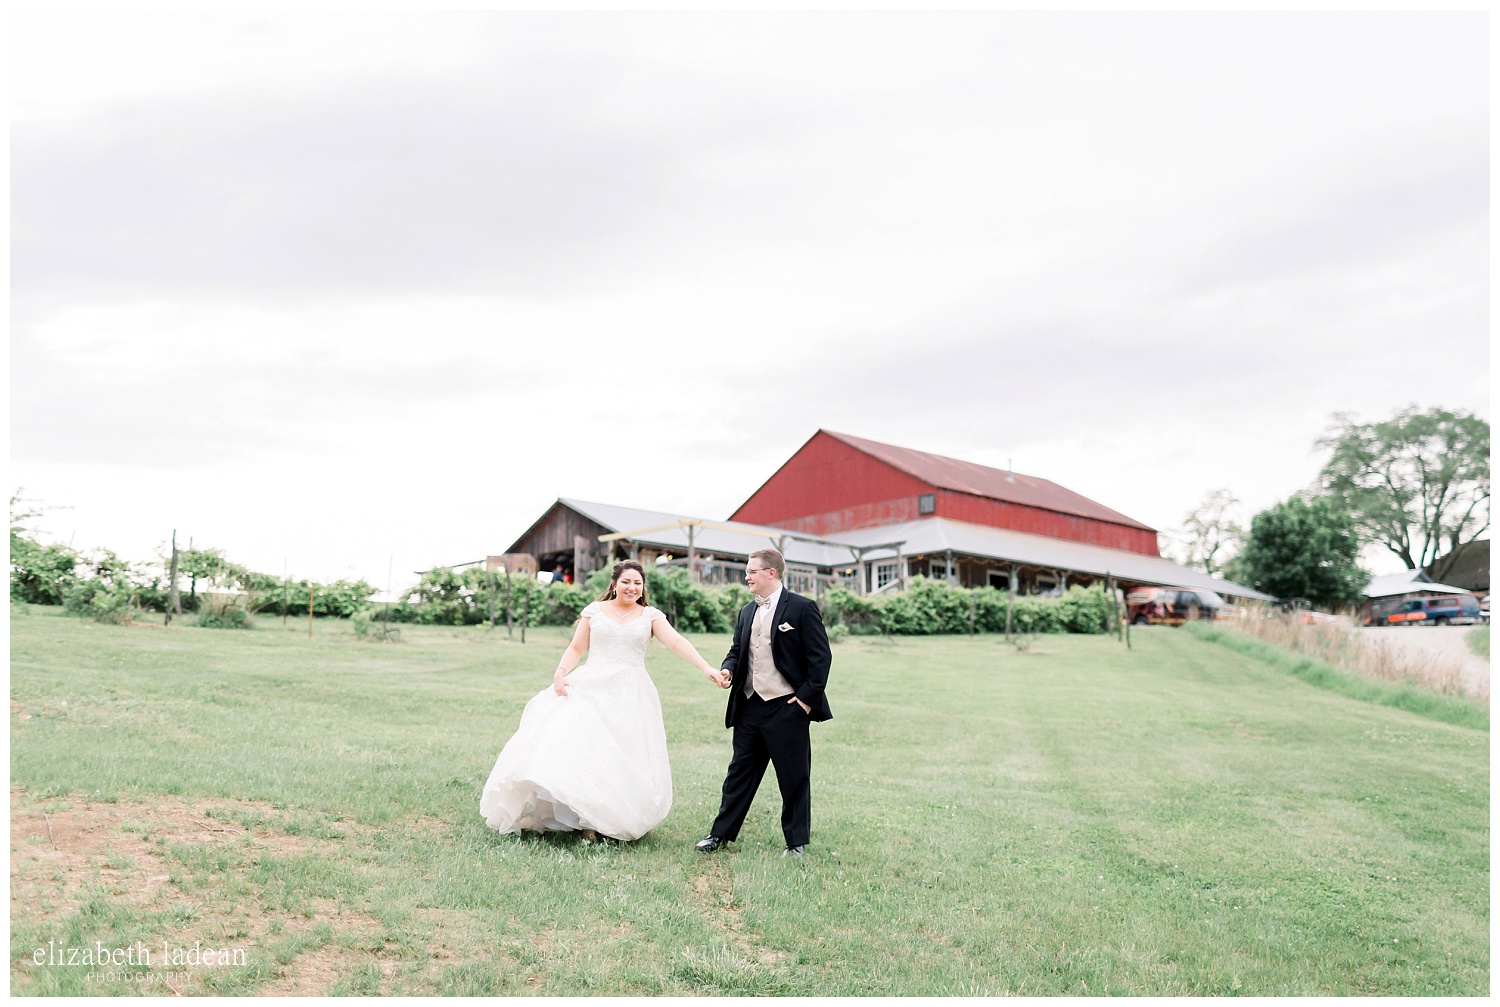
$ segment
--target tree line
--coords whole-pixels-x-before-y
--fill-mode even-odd
[[[602,596],[608,586],[608,570],[593,571],[586,584],[542,583],[530,576],[505,578],[477,566],[428,570],[400,598],[384,605],[370,602],[376,590],[364,580],[323,582],[289,579],[252,570],[227,558],[219,548],[191,548],[177,551],[180,602],[197,625],[210,628],[249,628],[254,614],[305,615],[311,602],[314,615],[353,619],[358,635],[366,636],[377,622],[464,626],[490,624],[523,635],[527,627],[572,625],[588,603]],[[821,603],[831,634],[917,635],[972,632],[1099,633],[1107,629],[1113,612],[1101,587],[1072,588],[1060,598],[1014,597],[992,588],[965,589],[917,577],[907,591],[871,599],[834,587]],[[83,553],[64,545],[41,543],[29,522],[43,512],[18,496],[12,498],[11,547],[11,592],[13,601],[61,606],[103,622],[129,623],[151,612],[164,616],[171,602],[169,560],[164,550],[153,562],[130,563],[106,548]],[[752,595],[743,584],[706,588],[681,567],[647,567],[648,598],[682,632],[728,633]]]
[[[149,613],[165,614],[172,605],[169,562],[165,554],[144,562],[123,559],[111,549],[76,550],[66,544],[41,542],[30,522],[46,510],[23,498],[19,492],[11,498],[10,556],[11,560],[10,593],[13,602],[58,606],[106,622],[130,622]],[[307,614],[328,617],[350,617],[366,608],[376,589],[364,580],[313,581],[258,572],[229,560],[219,548],[178,549],[178,602],[184,615],[195,615],[201,625],[248,625],[248,616],[261,612],[274,615]]]
[[[1411,406],[1380,422],[1361,422],[1350,413],[1337,413],[1313,446],[1330,454],[1312,485],[1254,515],[1246,528],[1237,518],[1238,498],[1227,488],[1212,491],[1186,518],[1174,538],[1178,561],[1281,598],[1302,598],[1329,609],[1356,604],[1371,576],[1358,564],[1361,551],[1368,545],[1382,548],[1400,559],[1407,569],[1430,569],[1433,579],[1441,583],[1464,547],[1485,535],[1490,522],[1489,423],[1469,412]]]

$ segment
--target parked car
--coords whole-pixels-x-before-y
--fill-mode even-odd
[[[1181,588],[1142,587],[1131,591],[1125,596],[1130,623],[1137,625],[1156,624],[1181,625],[1184,621],[1215,618],[1225,606],[1223,599],[1214,592]]]
[[[1467,625],[1482,621],[1483,614],[1478,597],[1468,594],[1408,599],[1373,605],[1366,624],[1380,626],[1451,625]]]

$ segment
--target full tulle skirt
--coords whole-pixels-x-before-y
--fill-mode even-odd
[[[646,834],[666,817],[672,805],[672,783],[659,696],[642,663],[590,662],[568,675],[569,696],[560,696],[549,686],[527,702],[518,729],[504,747],[483,789],[479,811],[489,826],[502,832],[592,829],[615,839],[634,840]]]

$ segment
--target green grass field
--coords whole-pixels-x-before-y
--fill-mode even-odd
[[[770,776],[739,844],[711,857],[690,849],[712,818],[729,749],[721,694],[665,650],[651,655],[671,746],[677,802],[665,823],[636,844],[587,846],[573,836],[502,837],[477,817],[478,790],[527,699],[546,684],[564,642],[561,630],[533,631],[525,647],[482,629],[405,628],[401,644],[358,643],[340,623],[320,624],[313,638],[269,620],[252,632],[102,626],[36,608],[12,615],[12,993],[168,993],[162,985],[90,980],[85,966],[33,964],[36,947],[159,945],[245,948],[246,965],[200,966],[161,976],[174,992],[553,994],[1488,994],[1489,984],[1489,734],[1321,689],[1255,658],[1165,627],[1135,632],[1133,651],[1106,637],[1044,636],[1024,655],[995,638],[852,639],[837,645],[829,693],[836,719],[814,727],[814,836],[806,859],[784,861]],[[699,636],[697,646],[716,662],[727,639]]]

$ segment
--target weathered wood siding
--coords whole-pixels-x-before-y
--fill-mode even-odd
[[[598,536],[610,531],[558,501],[525,535],[514,543],[508,551],[529,553],[539,557],[545,554],[565,552],[571,554],[574,549],[574,537],[579,536],[588,540],[594,548],[599,548]]]

